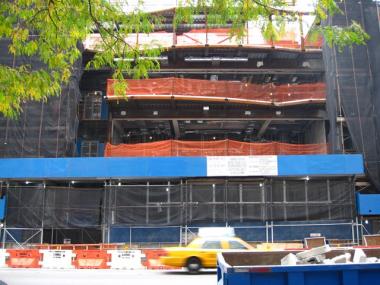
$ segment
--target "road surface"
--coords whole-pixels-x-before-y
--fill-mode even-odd
[[[146,285],[150,284],[155,285],[216,285],[217,283],[215,270],[203,272],[198,275],[193,275],[189,274],[184,271],[170,271],[148,270],[74,270],[38,269],[26,269],[2,268],[0,271],[0,285],[88,285]]]

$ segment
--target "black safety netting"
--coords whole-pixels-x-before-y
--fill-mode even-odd
[[[344,117],[351,138],[356,151],[362,153],[364,157],[366,170],[375,187],[380,191],[380,153],[378,142],[380,131],[380,91],[380,55],[379,51],[380,43],[380,7],[372,0],[361,1],[347,0],[339,4],[344,14],[339,14],[328,20],[328,24],[342,26],[350,25],[354,21],[360,23],[371,37],[367,45],[350,47],[340,50],[336,47],[332,48],[325,44],[323,49],[323,53],[326,69],[326,79],[328,88],[327,105],[330,123],[329,141],[334,153],[344,152],[344,142],[345,138],[343,133]]]
[[[295,180],[269,179],[262,182],[191,182],[175,185],[129,185],[108,187],[105,215],[105,223],[112,225],[183,225],[201,223],[227,223],[265,221],[284,221],[329,220],[352,219],[355,215],[354,186],[350,179],[337,179],[303,180]]]
[[[59,96],[51,97],[46,101],[37,102],[33,101],[22,103],[22,112],[17,119],[11,119],[0,116],[0,157],[65,157],[75,155],[75,142],[78,124],[77,111],[78,101],[80,97],[79,82],[82,72],[82,64],[80,59],[74,65],[72,70],[73,72],[68,84],[62,87],[62,91]],[[25,64],[29,64],[35,70],[43,68],[43,64],[34,57],[20,57],[14,58],[8,51],[9,40],[0,38],[0,64],[11,66],[19,66]]]
[[[103,189],[47,188],[39,187],[12,187],[8,189],[8,212],[6,220],[7,227],[28,228],[42,227],[45,228],[70,228],[95,227],[101,225],[102,201]]]
[[[53,187],[34,186],[30,187],[10,187],[7,191],[9,199],[8,206],[7,227],[30,228],[85,228],[119,225],[148,226],[167,225],[187,225],[199,223],[239,223],[261,221],[278,221],[335,220],[352,219],[355,215],[354,186],[353,181],[347,178],[333,178],[329,179],[298,180],[268,179],[260,182],[254,181],[236,182],[232,181],[188,181],[184,183],[158,184],[117,185],[95,188]]]

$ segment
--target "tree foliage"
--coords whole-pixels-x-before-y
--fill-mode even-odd
[[[105,0],[10,0],[0,2],[0,40],[9,40],[9,52],[13,57],[13,65],[0,65],[0,112],[7,116],[17,116],[21,111],[21,103],[32,100],[46,100],[50,96],[59,94],[62,86],[68,82],[72,73],[72,66],[82,55],[77,43],[83,42],[90,33],[97,32],[101,38],[95,58],[86,66],[96,69],[107,66],[114,70],[113,77],[119,80],[115,87],[115,93],[125,93],[125,86],[122,80],[126,75],[135,78],[148,77],[148,70],[159,69],[159,62],[155,59],[162,51],[159,44],[143,45],[131,45],[125,40],[130,33],[150,33],[162,22],[159,17],[144,11],[141,5],[124,13],[120,6]],[[244,36],[247,21],[255,21],[259,23],[265,37],[271,39],[276,39],[288,22],[297,21],[298,13],[290,10],[286,1],[282,0],[183,0],[176,13],[175,24],[193,21],[193,14],[205,13],[209,24],[223,24],[228,22],[232,24],[232,33],[238,37]],[[346,46],[356,44],[364,44],[368,37],[359,24],[353,23],[348,27],[326,26],[317,26],[316,32],[323,34],[330,45]],[[318,0],[315,10],[316,21],[320,22],[337,13],[342,13],[335,0]],[[18,64],[17,59],[25,56],[38,58],[43,65],[40,69],[27,64]],[[118,57],[125,60],[113,60]]]

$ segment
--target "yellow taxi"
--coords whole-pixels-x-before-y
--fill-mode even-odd
[[[160,259],[161,264],[176,267],[185,267],[191,273],[197,273],[202,268],[216,268],[217,264],[217,253],[224,251],[229,251],[234,250],[238,251],[245,250],[253,250],[253,247],[239,238],[235,237],[198,237],[191,242],[187,247],[181,247],[165,248],[166,256],[162,256]]]

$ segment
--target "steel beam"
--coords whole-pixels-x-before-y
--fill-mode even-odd
[[[264,121],[258,133],[257,138],[260,139],[264,134],[269,126],[271,122],[271,120],[267,120],[265,121]]]
[[[325,69],[316,69],[294,68],[269,68],[267,69],[263,68],[257,69],[259,68],[241,68],[237,69],[231,68],[226,68],[222,69],[218,68],[204,68],[200,69],[190,68],[168,69],[164,68],[156,71],[149,71],[149,74],[203,74],[207,73],[218,74],[283,74],[287,75],[310,74],[323,74]]]
[[[172,121],[173,130],[174,128],[175,139],[178,139],[180,136],[180,131],[179,127],[178,120],[172,120],[171,123]]]

